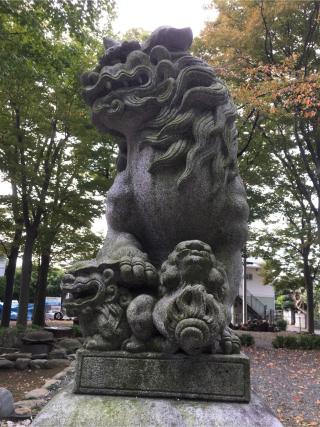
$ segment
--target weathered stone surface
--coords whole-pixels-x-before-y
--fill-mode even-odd
[[[251,427],[282,427],[282,425],[256,394],[252,393],[251,403],[239,403],[211,402],[150,398],[141,398],[110,396],[91,396],[75,395],[71,393],[71,385],[54,397],[37,416],[33,422],[33,427],[85,427],[89,426],[122,427]]]
[[[26,407],[32,409],[34,409],[39,408],[43,406],[47,403],[46,400],[42,399],[32,399],[28,400],[23,400],[15,402],[14,405],[15,408],[22,407]]]
[[[22,343],[21,338],[23,334],[24,333],[15,328],[3,328],[5,329],[2,333],[0,337],[0,346],[2,347],[20,349]]]
[[[17,360],[16,358],[15,365],[16,369],[23,370],[27,369],[30,364],[31,360],[30,358],[18,358]]]
[[[59,340],[59,347],[63,348],[67,353],[68,354],[75,353],[78,349],[82,347],[82,345],[80,341],[76,338],[64,338]]]
[[[11,415],[13,413],[14,409],[14,400],[11,392],[5,388],[4,387],[0,387],[0,421],[2,417],[7,417]]]
[[[242,275],[241,251],[247,237],[248,209],[244,185],[239,175],[235,124],[236,110],[228,89],[210,66],[188,52],[192,39],[192,30],[161,27],[150,35],[143,45],[136,41],[117,42],[104,39],[106,51],[93,71],[83,74],[84,98],[91,108],[93,122],[103,132],[115,133],[119,138],[118,176],[109,192],[107,210],[108,230],[105,242],[96,259],[73,265],[63,279],[64,304],[70,316],[77,316],[85,339],[84,348],[92,352],[80,355],[76,388],[78,392],[182,397],[246,402],[249,398],[249,363],[243,356],[224,357],[215,353],[235,354],[240,352],[240,340],[228,327],[231,306],[238,290]],[[112,356],[114,350],[125,353]]]
[[[22,340],[23,342],[28,343],[35,343],[33,344],[42,343],[52,343],[54,339],[54,337],[52,333],[44,330],[37,330],[33,331],[29,331],[23,335]]]
[[[32,413],[31,408],[20,406],[22,407],[17,407],[15,410],[15,415],[23,416],[28,417],[32,415]]]
[[[48,359],[45,364],[45,368],[49,369],[59,367],[64,367],[69,366],[70,362],[68,359]]]
[[[19,350],[18,348],[10,347],[8,347],[0,346],[0,355],[1,357],[5,355],[7,353],[11,353],[18,352]]]
[[[47,395],[48,397],[49,392],[47,389],[43,388],[40,388],[32,390],[31,391],[25,394],[25,399],[38,399],[45,398]]]
[[[32,359],[47,359],[48,357],[48,353],[36,353],[38,354],[33,354],[32,357]]]
[[[79,393],[139,396],[154,396],[229,401],[250,401],[249,359],[244,355],[204,355],[193,357],[181,354],[168,356],[155,353],[133,355],[123,352],[99,352],[79,351],[75,383],[75,392]]]
[[[60,372],[55,375],[54,375],[53,379],[60,380],[64,378],[67,374],[68,373],[65,368],[64,370]]]
[[[58,379],[51,379],[47,381],[46,382],[43,387],[44,388],[49,389],[47,390],[52,390],[57,388],[59,386],[60,382]]]
[[[65,349],[61,348],[54,348],[48,355],[48,359],[66,359],[67,357],[67,353]]]
[[[0,359],[0,369],[3,369],[14,368],[15,365],[14,362],[11,361],[6,359]]]
[[[40,354],[41,356],[42,358],[44,354],[47,356],[48,352],[51,350],[52,346],[51,344],[43,343],[23,343],[21,347],[22,351],[29,352],[31,352],[33,356],[37,357],[38,358]]]
[[[80,326],[86,338],[85,349],[109,351],[124,349],[129,352],[147,352],[172,353],[179,349],[189,354],[214,351],[220,343],[222,353],[239,353],[239,340],[226,329],[229,314],[227,308],[236,296],[242,273],[241,249],[246,239],[248,210],[244,186],[239,176],[235,124],[236,110],[227,88],[208,65],[188,52],[193,35],[189,28],[180,29],[161,27],[152,33],[142,46],[136,41],[117,42],[109,40],[105,43],[106,51],[94,70],[83,75],[84,97],[92,109],[93,123],[104,132],[115,132],[120,138],[119,143],[118,176],[108,194],[107,216],[108,230],[105,242],[96,259],[74,265],[63,280],[63,289],[67,296],[64,303],[69,315],[78,316]]]
[[[32,353],[25,353],[19,352],[15,352],[13,353],[9,353],[2,355],[7,359],[12,361],[16,361],[18,358],[29,359],[32,357]]]
[[[47,359],[33,359],[31,360],[30,361],[30,367],[34,369],[41,369],[46,368]]]

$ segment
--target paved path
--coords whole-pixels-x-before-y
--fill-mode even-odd
[[[297,327],[297,326],[292,325],[288,325],[287,327],[287,331],[300,333],[301,332],[306,333],[308,332],[307,329]],[[316,335],[320,335],[320,330],[318,329],[316,329],[315,332]]]

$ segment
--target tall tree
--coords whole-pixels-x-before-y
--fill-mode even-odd
[[[221,0],[211,2],[219,11],[218,19],[214,22],[209,22],[194,47],[196,53],[205,57],[216,67],[218,73],[229,82],[238,105],[241,118],[240,151],[241,163],[249,149],[257,142],[257,152],[262,144],[267,144],[269,156],[276,156],[297,190],[309,205],[318,227],[318,237],[320,242],[320,200],[320,77],[319,71],[320,63],[320,37],[319,22],[320,0],[292,2],[258,0],[250,2],[239,0],[228,2]],[[262,138],[256,138],[258,131]]]
[[[94,0],[67,2],[57,2],[50,0],[13,2],[0,0],[0,35],[1,39],[0,60],[3,71],[0,78],[2,113],[0,117],[1,138],[0,167],[6,178],[16,186],[25,232],[21,285],[20,290],[18,324],[26,326],[30,279],[32,268],[32,253],[47,206],[51,201],[50,186],[59,173],[59,160],[71,146],[81,143],[82,134],[79,130],[85,128],[86,115],[84,107],[80,100],[79,76],[82,69],[86,69],[94,59],[97,50],[94,38],[99,32],[99,17],[106,12],[107,31],[114,5],[113,0]],[[92,143],[102,139],[92,130]]]
[[[218,74],[228,81],[235,98],[239,113],[239,157],[242,174],[246,183],[253,214],[250,219],[263,219],[270,222],[271,213],[279,213],[288,230],[293,227],[292,209],[282,209],[285,199],[289,200],[296,214],[302,203],[305,208],[293,218],[301,233],[300,238],[306,239],[303,228],[316,225],[317,242],[312,238],[312,247],[319,245],[320,241],[320,108],[320,76],[319,72],[320,58],[318,53],[320,48],[319,17],[320,0],[292,2],[258,0],[250,2],[243,0],[226,1],[216,0],[211,3],[219,10],[219,16],[215,22],[209,22],[194,47],[196,53],[203,56],[213,64]],[[313,328],[311,316],[313,311],[312,292],[309,277],[308,263],[300,264],[308,291],[309,298],[310,332]],[[304,249],[304,259],[307,260],[309,239],[301,244]],[[282,194],[282,200],[275,194]],[[285,250],[286,243],[282,241]]]
[[[1,326],[8,327],[10,322],[11,305],[14,287],[14,280],[16,269],[16,265],[22,238],[23,226],[23,220],[17,194],[17,188],[14,182],[12,182],[12,195],[8,197],[3,196],[0,198],[2,207],[2,220],[0,220],[0,239],[2,251],[6,256],[8,260],[5,270],[6,285],[5,289],[3,311],[2,310]]]
[[[45,303],[47,280],[52,253],[57,245],[66,244],[65,238],[70,239],[70,244],[74,246],[72,233],[79,237],[79,231],[83,229],[85,238],[95,242],[102,240],[89,233],[93,220],[100,217],[103,210],[104,197],[102,197],[110,186],[114,164],[112,153],[112,143],[108,146],[101,145],[94,150],[87,146],[84,147],[85,135],[83,135],[82,144],[65,150],[59,161],[54,180],[49,188],[50,202],[47,203],[42,223],[39,229],[38,246],[40,256],[33,323],[43,327],[45,319]],[[91,191],[95,190],[96,197],[88,197]],[[65,249],[61,248],[62,254],[66,256]],[[84,256],[78,248],[78,253]],[[82,238],[82,245],[86,240]],[[95,256],[91,252],[90,257]]]

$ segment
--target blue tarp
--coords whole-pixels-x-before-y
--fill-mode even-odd
[[[19,304],[13,302],[12,305],[11,310],[11,314],[10,319],[13,320],[17,320],[18,314]],[[27,320],[32,320],[32,316],[34,305],[34,304],[29,303],[31,304],[28,304]],[[3,304],[1,301],[0,303],[0,320],[2,317],[3,308]]]

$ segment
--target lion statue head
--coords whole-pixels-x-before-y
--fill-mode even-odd
[[[83,75],[84,97],[87,103],[91,106],[93,123],[102,131],[124,136],[128,143],[132,134],[140,133],[140,145],[148,144],[153,147],[156,153],[149,166],[149,172],[154,173],[160,168],[169,168],[183,161],[185,167],[177,181],[178,188],[182,184],[205,163],[209,164],[214,184],[212,188],[213,192],[237,174],[236,158],[237,148],[236,143],[235,108],[226,85],[217,77],[213,69],[200,59],[187,52],[192,42],[192,33],[190,28],[178,29],[167,27],[159,27],[143,45],[136,41],[115,42],[109,39],[104,39],[105,53],[94,70]],[[127,152],[126,142],[120,144],[120,157]],[[119,161],[120,169],[125,167]]]

